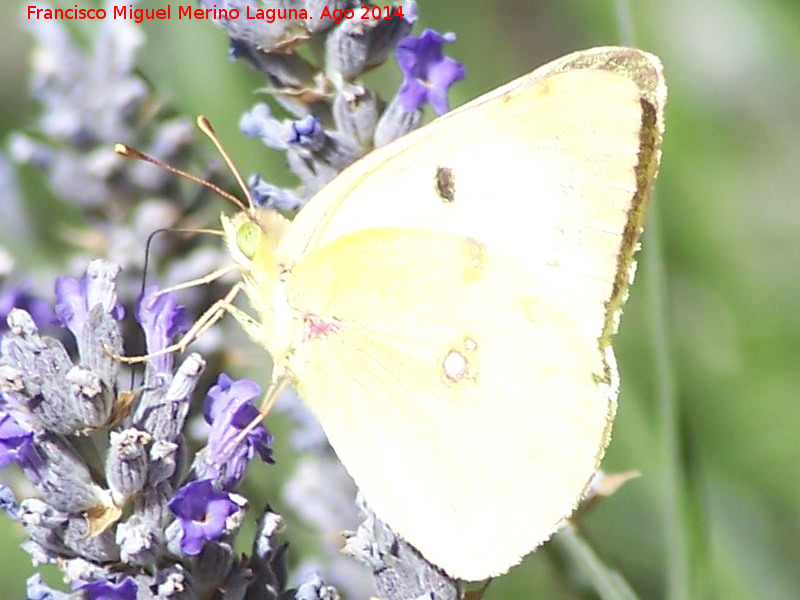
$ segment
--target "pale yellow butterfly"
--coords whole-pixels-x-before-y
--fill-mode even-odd
[[[604,455],[616,409],[618,377],[610,341],[629,287],[649,192],[659,165],[666,88],[658,58],[631,48],[597,48],[568,55],[481,97],[357,161],[316,194],[291,223],[273,211],[250,209],[222,221],[226,242],[242,274],[244,288],[258,316],[256,320],[231,307],[250,335],[270,352],[274,363],[273,385],[289,379],[320,420],[330,442],[376,514],[432,562],[452,576],[473,581],[505,572],[547,539],[574,510]]]

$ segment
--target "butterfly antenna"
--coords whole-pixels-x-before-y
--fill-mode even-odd
[[[148,271],[151,253],[151,247],[156,235],[163,233],[179,233],[202,234],[207,234],[214,235],[219,237],[224,236],[222,232],[217,230],[200,228],[196,229],[176,228],[160,228],[151,232],[147,237],[145,248],[145,254],[143,266],[141,289],[142,296],[146,288],[146,278]]]
[[[143,296],[146,288],[146,280],[149,270],[149,266],[151,254],[152,244],[157,234],[169,232],[178,233],[190,233],[194,234],[203,233],[221,236],[221,232],[216,230],[202,229],[168,228],[160,228],[153,231],[147,236],[141,281],[140,298]],[[134,382],[135,372],[131,371],[131,379],[130,388],[134,389]]]
[[[243,211],[249,210],[239,199],[213,183],[196,176],[130,147],[122,143],[116,143],[113,150],[118,154],[126,157],[135,159],[155,165],[167,171],[203,186],[215,192],[222,197],[231,202]],[[252,201],[248,191],[247,196],[249,204],[252,208]],[[236,172],[234,172],[241,186],[241,176]],[[229,159],[226,155],[226,161],[230,167]]]
[[[197,117],[196,123],[198,127],[213,143],[226,163],[228,167],[233,174],[245,196],[247,199],[249,207],[252,211],[255,207],[249,188],[246,184],[240,172],[233,162],[230,156],[224,148],[209,120],[202,115]]]
[[[165,228],[159,228],[149,234],[146,241],[145,252],[142,274],[140,297],[143,296],[146,288],[146,279],[149,267],[150,258],[152,242],[157,234],[169,231]]]

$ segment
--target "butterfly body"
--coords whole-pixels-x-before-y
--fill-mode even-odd
[[[657,58],[628,48],[600,48],[570,55],[482,97],[356,162],[320,191],[291,223],[275,212],[260,210],[222,218],[227,243],[243,274],[245,289],[259,318],[244,324],[251,336],[272,354],[276,377],[287,375],[318,417],[332,445],[376,513],[428,559],[455,577],[475,580],[502,573],[551,536],[579,502],[605,451],[616,409],[618,381],[611,341],[632,274],[648,193],[658,165],[665,88]]]

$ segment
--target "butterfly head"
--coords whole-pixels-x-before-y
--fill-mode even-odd
[[[289,220],[273,209],[253,209],[238,212],[232,216],[221,214],[221,221],[225,242],[233,259],[246,273],[261,272],[273,272],[277,269],[276,258],[276,251],[281,240],[289,225]]]

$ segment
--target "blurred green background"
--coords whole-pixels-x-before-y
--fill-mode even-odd
[[[639,469],[643,474],[582,521],[582,532],[605,562],[619,571],[642,598],[743,598],[795,599],[800,597],[800,323],[800,203],[797,196],[800,159],[800,6],[796,0],[637,0],[629,14],[637,45],[661,56],[670,90],[663,161],[639,270],[616,344],[623,384],[614,436],[604,467],[609,471]],[[420,0],[420,24],[459,34],[447,53],[465,63],[469,77],[451,91],[454,106],[573,49],[624,42],[626,16],[615,2],[592,0],[433,2]],[[203,113],[211,118],[243,171],[280,172],[279,162],[265,167],[266,153],[258,142],[243,139],[235,130],[239,115],[254,103],[253,90],[262,84],[244,63],[228,62],[226,37],[209,22],[146,22],[147,43],[140,65],[158,91],[188,116]],[[30,40],[20,27],[22,1],[4,0],[0,7],[0,139],[31,122],[37,108],[26,94]],[[492,585],[486,597],[491,600],[588,597],[561,576],[551,553],[541,552]],[[4,598],[23,598],[24,578],[34,570],[18,545],[22,534],[1,517],[0,580]],[[33,234],[13,239],[14,250],[30,268],[58,270],[64,258],[40,252],[44,242]],[[23,180],[32,198],[41,193],[28,173]]]

